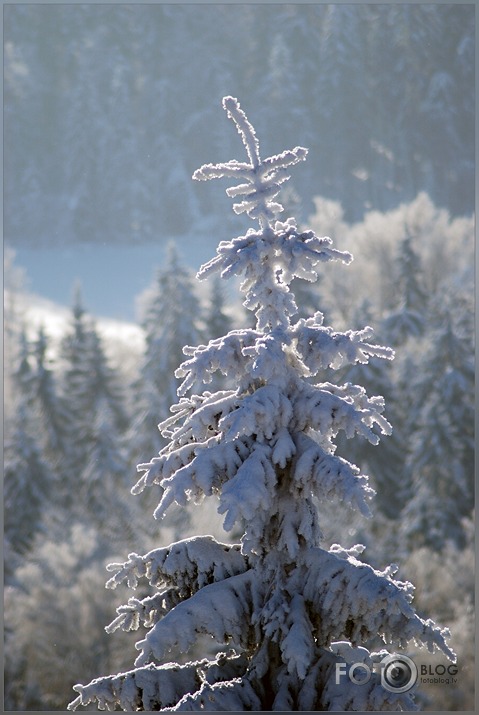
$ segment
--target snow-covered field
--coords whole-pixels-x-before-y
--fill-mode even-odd
[[[37,294],[25,293],[18,297],[19,308],[25,317],[25,322],[31,332],[36,333],[39,327],[43,326],[53,341],[60,340],[67,328],[71,317],[71,309]],[[141,328],[133,322],[122,321],[109,318],[97,318],[95,322],[102,335],[109,340],[125,341],[133,351],[141,351],[143,347],[143,340]]]
[[[71,309],[34,293],[19,293],[16,298],[18,311],[27,329],[27,334],[30,339],[35,339],[39,328],[43,327],[50,341],[51,358],[55,357],[59,343],[68,330],[71,317]],[[98,331],[103,341],[105,351],[112,363],[124,374],[129,374],[133,371],[144,349],[144,338],[142,328],[136,323],[99,317],[94,319]]]

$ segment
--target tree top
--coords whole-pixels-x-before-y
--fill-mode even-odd
[[[246,183],[242,183],[225,191],[230,198],[243,197],[241,202],[233,204],[234,211],[238,214],[246,212],[250,218],[258,219],[262,228],[266,227],[276,215],[285,209],[280,203],[273,201],[283,185],[290,177],[285,168],[305,159],[308,152],[304,147],[298,147],[261,160],[259,152],[259,143],[254,129],[236,98],[228,96],[223,98],[222,104],[229,118],[234,121],[247,153],[249,162],[239,162],[235,160],[217,164],[205,164],[193,173],[193,179],[200,180],[228,177],[246,179]]]

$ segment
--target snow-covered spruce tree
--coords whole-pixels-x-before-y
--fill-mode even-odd
[[[51,496],[54,477],[51,467],[45,457],[41,442],[41,433],[36,413],[38,386],[31,358],[32,347],[23,328],[20,332],[16,360],[16,366],[12,371],[12,394],[14,401],[9,418],[6,423],[4,446],[4,491],[5,521],[4,544],[6,556],[5,563],[5,577],[7,584],[11,579],[19,555],[24,556],[29,549],[37,532],[41,529],[45,509]]]
[[[395,282],[398,299],[397,307],[383,320],[383,329],[390,338],[394,346],[402,344],[410,337],[420,337],[424,332],[425,313],[427,309],[427,296],[420,283],[421,271],[420,260],[413,247],[411,235],[406,225],[406,234],[399,247],[397,278]]]
[[[401,543],[410,550],[425,545],[436,550],[443,550],[450,541],[459,549],[465,548],[467,534],[464,530],[464,518],[470,518],[474,505],[474,390],[473,291],[449,295],[443,294],[434,301],[429,332],[429,343],[423,360],[428,369],[418,373],[417,379],[413,381],[414,402],[410,411],[414,429],[406,464],[412,484],[412,495],[401,514]]]
[[[79,695],[69,706],[70,710],[97,700],[99,707],[129,710],[219,711],[266,710],[374,710],[415,709],[411,694],[386,690],[376,672],[363,686],[336,677],[336,664],[360,659],[369,664],[386,653],[368,649],[379,638],[391,648],[403,648],[411,640],[455,658],[445,639],[449,632],[419,617],[411,606],[412,584],[393,580],[394,565],[380,572],[357,559],[361,546],[347,550],[336,544],[323,549],[318,509],[342,502],[368,516],[372,491],[360,470],[335,453],[334,439],[340,430],[378,442],[378,432],[389,433],[391,427],[382,415],[383,399],[367,396],[363,387],[311,382],[323,370],[366,360],[371,356],[392,357],[391,350],[368,343],[371,329],[341,333],[323,325],[322,314],[292,322],[297,308],[288,286],[294,276],[314,281],[318,264],[334,260],[350,261],[352,257],[333,248],[329,238],[319,238],[311,231],[299,232],[294,220],[276,221],[281,205],[273,200],[288,177],[287,168],[306,158],[307,150],[299,147],[261,161],[256,135],[236,99],[227,96],[222,104],[239,131],[249,159],[205,166],[195,172],[194,179],[229,178],[243,180],[226,193],[241,200],[233,208],[260,223],[243,236],[220,243],[217,256],[199,270],[200,279],[219,271],[223,277],[242,275],[246,306],[256,314],[256,328],[232,331],[206,345],[184,348],[188,358],[176,372],[184,379],[171,415],[161,426],[169,442],[156,458],[138,467],[142,475],[133,491],[137,494],[149,486],[160,490],[161,499],[154,516],[161,517],[172,503],[202,502],[203,497],[217,494],[226,532],[240,522],[244,531],[239,545],[221,544],[209,536],[198,536],[140,555],[132,552],[124,563],[110,564],[112,589],[124,581],[134,589],[143,578],[150,582],[152,593],[144,598],[131,598],[107,629],[135,630],[143,623],[148,633],[135,645],[140,652],[133,670],[74,686]],[[168,662],[189,651],[201,632],[229,649],[198,662]],[[187,396],[189,388],[200,380],[206,383],[218,368],[230,379],[231,389]]]
[[[174,243],[168,243],[165,264],[156,271],[153,285],[144,293],[145,309],[142,324],[145,336],[145,353],[140,369],[140,374],[132,388],[135,395],[136,415],[129,433],[130,453],[134,459],[142,459],[148,454],[156,453],[166,444],[158,429],[158,423],[161,415],[165,414],[176,397],[179,380],[175,378],[175,371],[184,358],[182,350],[184,345],[199,342],[200,336],[198,325],[200,306],[193,289],[192,278],[182,264]]]
[[[5,572],[7,583],[15,560],[13,554],[25,554],[30,547],[36,533],[41,529],[44,512],[50,498],[54,479],[50,468],[44,459],[29,420],[29,406],[25,397],[20,395],[17,404],[17,410],[6,434],[4,446],[4,506],[5,522],[4,543],[9,557],[5,562],[6,570]]]
[[[42,438],[42,449],[53,470],[58,473],[61,466],[62,456],[66,450],[66,442],[68,438],[69,414],[65,398],[59,394],[55,372],[51,366],[51,361],[48,356],[49,340],[42,325],[38,331],[32,352],[35,363],[33,374],[33,382],[35,405],[35,415],[37,422],[38,431]]]
[[[77,498],[79,483],[85,483],[92,475],[88,468],[88,462],[98,457],[100,423],[104,424],[107,413],[111,441],[119,441],[128,422],[124,405],[124,394],[118,374],[110,365],[94,322],[87,314],[83,307],[79,287],[75,292],[71,327],[62,340],[60,357],[64,366],[63,375],[63,396],[67,411],[67,431],[66,448],[61,466],[64,477],[58,496],[63,507],[73,513],[85,506],[83,501]],[[103,470],[108,465],[103,463]],[[95,483],[89,485],[94,489]],[[100,474],[102,469],[98,464]]]

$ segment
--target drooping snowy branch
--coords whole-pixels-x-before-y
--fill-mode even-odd
[[[86,706],[96,701],[100,710],[114,710],[117,704],[122,710],[133,712],[139,709],[149,711],[172,707],[186,693],[197,690],[201,685],[201,679],[198,670],[202,663],[193,663],[185,665],[171,664],[159,666],[153,664],[114,676],[109,676],[96,679],[86,686],[75,684],[74,689],[79,693],[78,697],[69,704],[68,709],[75,710],[81,705]]]
[[[182,601],[149,631],[144,639],[135,644],[141,652],[135,662],[136,666],[146,665],[153,659],[161,660],[170,652],[177,649],[181,652],[187,652],[197,639],[198,633],[204,633],[213,637],[217,643],[230,644],[240,650],[246,649],[251,634],[247,624],[251,621],[252,607],[255,599],[251,594],[252,589],[257,588],[252,570],[245,572],[205,586],[185,601]]]
[[[129,712],[140,710],[146,711],[169,710],[187,710],[192,708],[185,707],[189,693],[204,692],[217,683],[233,681],[244,673],[247,663],[245,656],[223,653],[219,653],[213,661],[206,659],[181,665],[170,663],[163,665],[150,664],[118,675],[95,679],[87,686],[77,685],[73,688],[80,694],[67,708],[74,711],[81,705],[86,706],[96,701],[100,710],[114,710],[117,704],[123,710]]]
[[[126,580],[130,588],[136,589],[140,578],[146,578],[153,587],[158,590],[153,596],[140,599],[135,597],[130,598],[128,603],[117,608],[117,616],[106,629],[110,634],[119,628],[125,631],[137,630],[141,623],[150,628],[154,625],[183,600],[187,599],[205,586],[245,572],[249,567],[238,545],[231,546],[217,542],[213,537],[205,536],[183,540],[161,549],[156,549],[142,556],[134,553],[130,554],[128,560],[122,564],[116,563],[109,564],[107,569],[115,573],[106,584],[108,588],[115,588],[121,583]]]
[[[218,370],[234,380],[240,380],[248,370],[248,366],[251,361],[243,354],[243,349],[254,344],[261,334],[257,331],[250,329],[232,331],[225,336],[211,341],[206,346],[190,347],[186,346],[183,351],[190,359],[183,362],[175,373],[176,377],[185,378],[179,389],[178,393],[181,397],[186,394],[196,382],[201,381],[206,384],[210,383],[212,374]]]
[[[175,543],[169,546],[151,551],[143,556],[131,553],[126,562],[109,564],[107,570],[115,573],[106,584],[107,588],[115,588],[127,579],[129,588],[136,589],[139,578],[147,578],[151,586],[162,588],[173,585],[184,595],[190,595],[205,585],[245,571],[248,567],[238,545],[229,545],[220,543],[210,536],[198,536]]]
[[[454,651],[445,643],[450,631],[438,627],[430,620],[422,620],[411,606],[413,586],[409,583],[396,581],[391,577],[397,567],[391,566],[383,572],[378,572],[368,565],[360,562],[354,555],[334,544],[329,552],[315,548],[309,550],[304,559],[305,570],[298,568],[298,576],[303,582],[302,592],[307,601],[311,603],[316,613],[328,613],[328,619],[317,618],[313,621],[319,643],[328,643],[344,636],[354,645],[358,645],[379,634],[385,642],[404,649],[410,641],[425,645],[432,652],[436,649],[445,653],[451,660],[455,660]]]
[[[325,383],[318,386],[305,386],[297,397],[294,407],[294,419],[292,423],[293,428],[299,432],[311,429],[319,433],[323,439],[329,440],[337,435],[339,431],[343,430],[349,439],[357,433],[376,445],[379,441],[379,436],[372,430],[377,424],[382,434],[390,434],[392,428],[388,421],[381,414],[384,407],[384,400],[380,397],[368,397],[364,389],[359,386],[353,386],[349,384],[339,387],[331,383]]]
[[[375,494],[374,490],[368,486],[368,480],[366,476],[361,474],[359,468],[338,456],[328,453],[312,438],[303,434],[298,434],[296,440],[300,456],[293,464],[293,478],[298,487],[312,493],[322,501],[331,501],[342,502],[348,506],[357,509],[366,517],[371,517],[371,512],[368,503]]]
[[[238,678],[223,682],[218,682],[211,684],[207,683],[203,683],[200,689],[195,693],[186,695],[179,701],[173,711],[196,711],[200,710],[209,711],[229,711],[231,712],[240,708],[245,711],[253,711],[261,709],[261,701],[250,682],[247,678]]]
[[[286,620],[286,633],[283,638],[281,644],[281,651],[289,673],[295,672],[299,679],[304,679],[309,669],[315,653],[315,645],[312,624],[309,617],[303,596],[298,593],[292,597],[289,615]]]
[[[336,332],[330,327],[322,325],[323,317],[320,313],[306,320],[300,319],[291,329],[291,333],[296,343],[297,350],[302,360],[307,367],[310,375],[315,376],[319,371],[329,367],[337,370],[347,364],[367,363],[370,357],[377,357],[390,360],[394,358],[394,351],[389,348],[378,346],[365,341],[372,336],[372,330],[369,326],[359,331]]]

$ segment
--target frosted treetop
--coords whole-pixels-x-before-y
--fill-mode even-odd
[[[236,98],[229,96],[222,99],[222,104],[228,115],[235,123],[248,155],[249,163],[232,160],[224,163],[204,165],[194,172],[193,178],[197,180],[207,180],[215,178],[230,177],[241,179],[246,179],[247,183],[242,183],[226,190],[227,195],[232,198],[243,197],[242,201],[233,205],[234,211],[238,214],[246,212],[250,218],[258,219],[263,228],[278,214],[283,210],[283,206],[274,200],[283,185],[290,177],[285,168],[305,159],[308,152],[306,148],[298,147],[261,160],[259,152],[259,143],[254,129]]]
[[[224,279],[234,274],[245,276],[239,289],[247,295],[243,305],[256,314],[259,331],[272,330],[275,326],[286,330],[290,323],[290,317],[297,312],[297,306],[288,287],[294,277],[314,282],[317,278],[316,264],[336,259],[348,264],[353,259],[350,253],[333,249],[331,239],[327,237],[319,238],[311,231],[298,231],[294,218],[289,218],[284,222],[275,219],[275,215],[283,211],[283,206],[273,200],[289,177],[285,168],[305,159],[308,150],[299,146],[261,161],[259,153],[259,144],[254,130],[235,97],[224,97],[223,104],[229,117],[233,119],[247,152],[249,163],[232,160],[225,163],[204,165],[193,174],[193,179],[204,180],[219,178],[237,177],[248,181],[227,189],[226,193],[232,197],[242,197],[242,201],[233,205],[236,214],[247,213],[249,217],[259,220],[259,229],[248,229],[246,234],[230,241],[220,241],[216,256],[200,268],[197,277],[201,280],[217,270]]]

